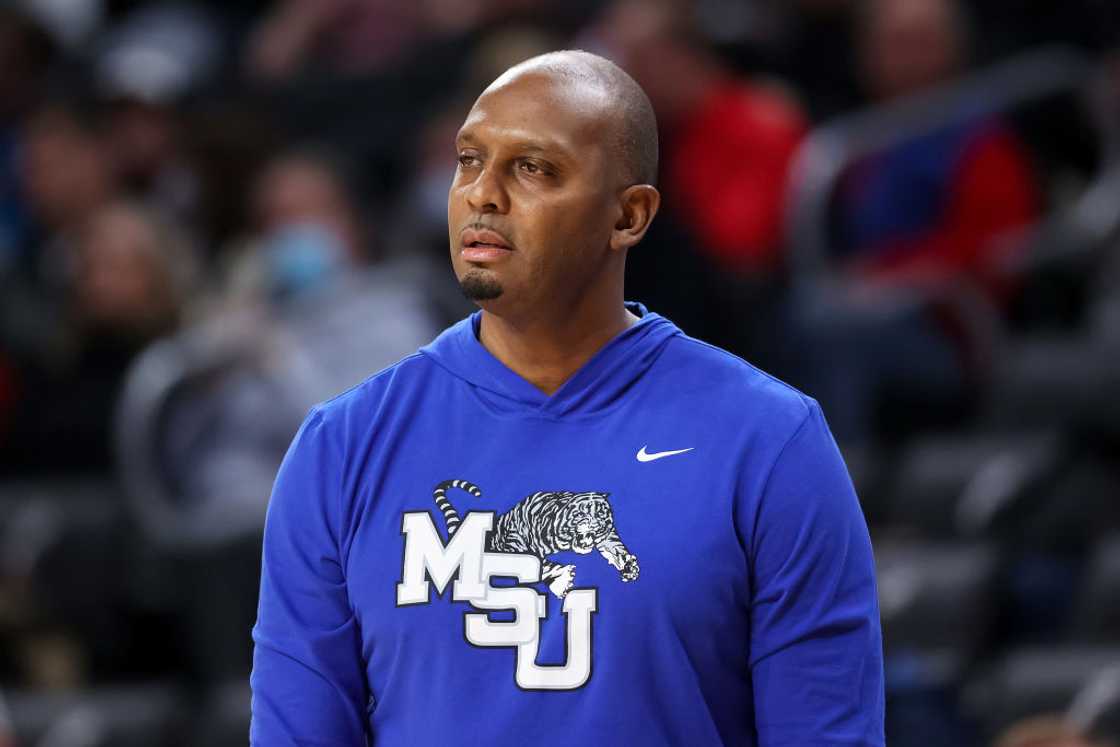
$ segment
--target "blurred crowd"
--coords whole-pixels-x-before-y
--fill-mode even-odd
[[[1120,744],[1120,200],[1120,9],[1113,0],[574,0],[194,0],[0,0],[0,745],[243,744],[261,528],[272,477],[306,409],[413,351],[472,308],[459,294],[447,260],[446,194],[455,165],[454,134],[478,92],[508,66],[549,49],[580,47],[614,59],[647,90],[660,120],[663,211],[628,263],[628,294],[695,335],[731,350],[819,398],[849,463],[876,542],[888,660],[888,741],[895,746],[1101,747]]]

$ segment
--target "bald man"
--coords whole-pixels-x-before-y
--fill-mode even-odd
[[[658,212],[656,127],[648,100],[633,80],[610,62],[579,51],[534,58],[504,73],[478,98],[455,140],[458,167],[447,199],[451,260],[462,289],[481,309],[414,354],[310,412],[276,479],[267,521],[253,681],[253,745],[525,746],[530,745],[882,745],[882,660],[872,558],[867,530],[843,463],[816,402],[729,354],[686,336],[670,321],[623,297],[624,263]]]

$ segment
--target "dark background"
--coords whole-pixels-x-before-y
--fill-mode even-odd
[[[611,57],[640,81],[659,112],[663,213],[629,260],[628,296],[819,398],[856,481],[876,547],[886,649],[888,742],[893,745],[1080,747],[1120,744],[1120,171],[1120,8],[1111,0],[694,0],[409,0],[303,0],[158,3],[117,0],[0,1],[0,745],[244,745],[263,514],[274,472],[306,409],[405,355],[469,311],[447,264],[446,193],[455,164],[452,136],[479,91],[508,66],[546,50],[579,47]]]

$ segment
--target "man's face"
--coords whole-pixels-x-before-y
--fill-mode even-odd
[[[458,165],[448,196],[448,223],[452,264],[464,292],[483,307],[497,313],[515,313],[539,303],[553,303],[577,297],[600,272],[607,257],[611,232],[618,217],[619,174],[604,143],[610,132],[603,119],[604,103],[595,91],[555,81],[541,73],[523,73],[509,80],[500,80],[480,96],[456,138]]]

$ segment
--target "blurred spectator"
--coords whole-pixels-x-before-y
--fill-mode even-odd
[[[998,117],[976,117],[961,111],[957,123],[884,150],[855,164],[842,179],[835,201],[834,261],[851,282],[838,299],[801,298],[795,323],[807,336],[797,346],[803,359],[795,379],[828,407],[834,432],[845,441],[861,441],[889,432],[898,435],[916,427],[960,423],[974,405],[986,370],[983,347],[984,323],[1013,291],[998,261],[1025,245],[1017,234],[1036,222],[1041,210],[1040,189],[1019,140]],[[865,89],[875,103],[884,104],[952,83],[966,69],[969,27],[963,11],[954,0],[864,0],[858,8],[860,68]]]
[[[948,81],[964,70],[967,59],[970,29],[962,8],[953,0],[859,0],[857,47],[865,91],[875,100],[886,101],[920,92]]]
[[[116,187],[108,159],[101,142],[92,111],[76,103],[55,101],[40,106],[22,128],[20,147],[21,188],[31,223],[20,263],[0,279],[0,358],[7,357],[15,364],[51,368],[56,358],[66,356],[57,343],[66,335],[68,298],[77,268],[77,245],[91,218],[115,197]]]
[[[424,32],[421,3],[402,3],[389,0],[362,2],[355,0],[286,0],[277,3],[275,8],[258,26],[249,45],[247,63],[250,73],[264,79],[280,79],[293,76],[316,62],[332,73],[351,74],[374,71],[387,66],[404,54]]]
[[[75,248],[73,280],[67,291],[64,327],[59,330],[55,357],[45,361],[26,361],[18,372],[15,385],[19,393],[6,433],[0,434],[4,466],[17,470],[47,470],[54,475],[70,471],[108,472],[112,464],[110,449],[112,416],[123,377],[133,357],[153,340],[175,329],[192,285],[194,269],[189,247],[177,228],[141,206],[117,202],[94,211]]]
[[[0,7],[0,276],[18,261],[26,248],[30,220],[17,169],[17,145],[21,120],[35,104],[43,87],[43,79],[53,54],[53,47],[47,34],[29,19],[10,7]]]
[[[231,269],[225,295],[226,306],[248,311],[262,338],[283,341],[290,365],[281,377],[295,394],[294,406],[300,418],[312,403],[337,394],[425,343],[438,331],[430,295],[432,270],[426,257],[411,256],[407,250],[394,252],[384,231],[372,225],[356,204],[352,182],[341,162],[321,150],[303,149],[281,154],[263,169],[252,197],[257,233]],[[271,361],[278,350],[263,349]]]
[[[251,199],[256,234],[233,261],[227,280],[228,301],[249,297],[259,300],[267,295],[279,300],[323,287],[349,268],[365,262],[367,249],[363,222],[353,201],[345,172],[340,162],[324,152],[306,150],[288,152],[268,163],[257,178]]]
[[[69,51],[78,51],[100,28],[107,10],[106,6],[112,4],[110,0],[15,0],[12,5],[19,6],[31,16],[48,31],[54,40]]]
[[[963,113],[961,122],[874,155],[856,165],[844,180],[837,207],[841,222],[841,256],[863,277],[880,281],[926,284],[942,283],[961,274],[971,276],[997,297],[1006,292],[995,272],[997,258],[1019,245],[1010,239],[1037,219],[1041,206],[1040,191],[1026,153],[1014,134],[997,118],[975,118]],[[954,0],[866,0],[860,11],[860,57],[865,87],[875,101],[884,102],[919,93],[952,81],[965,67],[970,27]]]
[[[108,109],[105,128],[106,144],[123,187],[132,196],[183,220],[194,219],[197,210],[199,183],[182,151],[180,122],[174,109],[164,104],[120,96],[111,101]]]
[[[243,232],[250,219],[250,206],[244,196],[251,193],[256,176],[266,162],[287,143],[281,122],[258,102],[241,91],[235,90],[199,101],[181,118],[179,125],[186,141],[187,162],[198,176],[199,192],[195,221],[191,228],[209,257],[215,257]]]
[[[47,104],[32,116],[26,127],[23,146],[23,185],[39,235],[32,268],[33,282],[40,287],[56,289],[66,284],[74,268],[74,245],[90,219],[115,196],[116,186],[108,156],[104,149],[94,114],[90,109],[73,102]]]
[[[178,227],[168,222],[151,209],[132,203],[118,202],[100,211],[92,220],[79,249],[74,297],[76,318],[86,333],[110,334],[143,344],[176,328],[195,281],[196,269],[193,251]]]
[[[599,45],[638,81],[650,97],[656,111],[663,144],[662,181],[666,210],[696,238],[696,248],[710,256],[722,269],[738,273],[768,274],[780,266],[786,181],[792,157],[806,130],[806,121],[797,103],[786,91],[765,82],[743,80],[719,62],[689,30],[687,4],[670,0],[619,0],[611,5],[589,34],[589,43]]]
[[[185,222],[197,218],[200,184],[184,152],[181,115],[178,108],[186,96],[204,85],[217,66],[221,49],[218,26],[203,12],[189,6],[161,3],[139,8],[114,27],[101,44],[95,62],[95,83],[100,100],[105,104],[104,138],[117,176],[128,193]]]
[[[1106,743],[1090,739],[1060,716],[1042,716],[1028,719],[1012,726],[994,741],[993,747],[1114,747]]]
[[[541,0],[421,0],[417,2],[399,2],[395,0],[284,0],[257,26],[248,49],[247,66],[251,75],[268,80],[279,80],[311,70],[344,76],[379,73],[388,70],[430,37],[463,33],[484,23],[496,21],[515,13],[528,11],[542,5]]]
[[[357,206],[353,200],[343,166],[339,160],[323,152],[299,151],[282,155],[267,166],[260,175],[254,199],[255,212],[259,228],[266,237],[294,225],[316,223],[331,234],[348,261],[360,262],[365,252]]]
[[[422,259],[389,256],[361,216],[343,168],[322,151],[306,149],[283,153],[263,168],[252,197],[257,229],[230,268],[223,288],[200,323],[142,358],[132,376],[142,393],[147,370],[164,371],[169,364],[181,369],[184,391],[175,402],[165,402],[166,439],[159,449],[169,491],[196,520],[184,520],[181,530],[213,542],[232,537],[257,536],[271,483],[288,442],[309,407],[348,388],[427,343],[441,329],[429,293],[430,264]],[[188,388],[196,376],[206,384],[197,390]]]
[[[775,68],[797,88],[814,120],[819,122],[856,108],[861,101],[856,72],[853,11],[859,0],[795,0],[783,2],[768,0],[767,4],[778,18],[774,25],[776,30],[766,52],[775,60]]]

